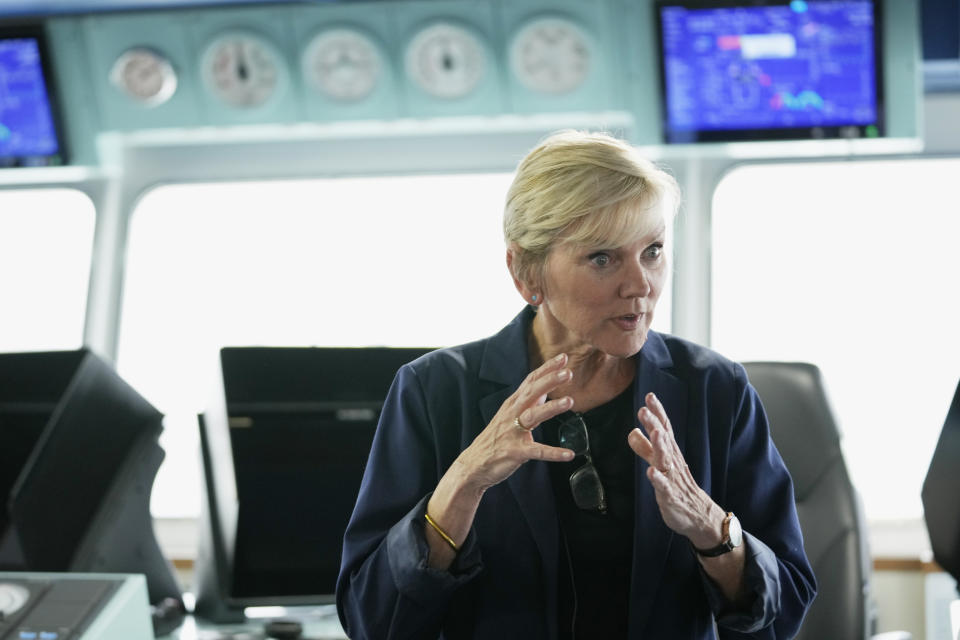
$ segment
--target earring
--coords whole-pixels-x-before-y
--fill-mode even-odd
[[[535,303],[537,302],[538,298],[539,297],[535,294],[533,295],[532,296],[532,302]]]

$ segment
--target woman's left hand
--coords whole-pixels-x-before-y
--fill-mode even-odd
[[[645,398],[645,406],[638,411],[639,420],[646,430],[647,436],[638,428],[633,429],[627,439],[633,451],[648,463],[647,475],[655,491],[656,500],[665,523],[672,530],[687,537],[695,548],[705,549],[713,547],[720,543],[722,536],[721,528],[725,513],[694,480],[673,435],[671,423],[662,405],[653,393],[648,393]]]

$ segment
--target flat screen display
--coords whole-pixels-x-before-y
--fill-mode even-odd
[[[668,143],[878,137],[884,134],[879,3],[869,0],[743,0],[739,1],[659,0],[656,4],[659,38],[664,140]]]
[[[225,347],[220,352],[225,417],[208,412],[201,422],[201,446],[207,490],[201,518],[202,543],[198,554],[196,615],[219,623],[239,619],[245,606],[301,605],[333,602],[345,530],[354,508],[384,400],[398,369],[431,349],[372,347],[359,348]],[[220,551],[206,551],[206,543]],[[218,568],[217,555],[224,557]]]
[[[0,27],[0,168],[9,167],[50,166],[63,164],[65,155],[57,124],[56,113],[50,90],[49,74],[42,31],[37,27]]]

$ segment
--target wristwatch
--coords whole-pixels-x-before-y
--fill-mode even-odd
[[[722,523],[722,539],[719,545],[705,550],[694,547],[698,554],[707,557],[714,557],[719,556],[733,550],[741,544],[743,538],[741,526],[739,520],[732,512],[728,512]]]

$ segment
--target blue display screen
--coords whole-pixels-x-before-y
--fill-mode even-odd
[[[730,7],[729,3],[669,2],[658,3],[666,141],[675,143],[733,140],[847,137],[875,137],[882,134],[882,102],[877,9],[871,0],[795,0],[791,2],[752,2]]]
[[[0,36],[0,167],[31,166],[46,166],[63,163],[62,151],[46,80],[42,57],[41,44],[38,37]]]

